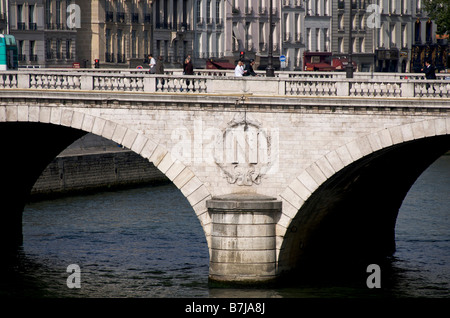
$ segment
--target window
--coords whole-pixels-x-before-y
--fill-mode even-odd
[[[18,6],[17,4],[17,29],[20,30],[25,30],[25,23],[23,21],[23,4],[19,4]]]
[[[359,40],[359,50],[358,50],[359,52],[364,53],[365,51],[365,39],[364,37],[360,37]]]
[[[339,30],[343,31],[345,29],[344,26],[344,14],[339,14],[338,18],[339,24]]]
[[[407,32],[408,32],[407,27],[407,26],[408,25],[404,24],[402,26],[402,48],[406,48],[407,46],[407,41],[408,37]]]
[[[73,58],[71,52],[71,40],[66,40],[66,59],[71,59]]]
[[[312,47],[311,30],[312,29],[308,28],[306,30],[307,40],[306,38],[307,44],[307,50],[311,51]]]
[[[56,2],[56,11],[55,9],[56,17],[56,25],[58,29],[61,29],[61,2],[62,1],[58,0]]]
[[[321,30],[318,28],[316,28],[316,51],[321,51]]]
[[[216,0],[216,23],[221,23],[221,0]]]
[[[136,58],[137,56],[136,51],[137,53],[137,41],[136,30],[132,30],[131,48],[131,54],[132,58]]]
[[[36,62],[37,60],[37,55],[35,53],[35,41],[33,40],[31,41],[29,41],[29,51],[30,61],[32,61]]]
[[[146,29],[144,32],[144,54],[147,56],[149,53],[149,33]]]
[[[207,23],[210,24],[212,23],[211,6],[211,0],[207,0],[206,15]]]
[[[52,41],[50,40],[46,40],[46,48],[45,46],[46,52],[46,59],[51,59],[53,58],[52,49]]]
[[[31,30],[35,30],[36,28],[35,19],[34,14],[35,16],[35,5],[29,5],[28,10],[29,8],[29,14],[28,19],[29,27]]]
[[[56,41],[56,53],[57,59],[61,59],[62,57],[62,46],[61,41],[62,40],[58,39]]]
[[[201,19],[202,13],[201,15],[202,11],[202,1],[200,0],[197,1],[196,15],[196,19],[198,24],[199,24],[203,21],[201,21],[202,17]]]
[[[339,37],[338,40],[338,50],[340,53],[344,53],[344,39],[343,37]]]

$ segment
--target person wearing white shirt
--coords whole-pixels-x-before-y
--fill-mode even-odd
[[[156,61],[153,57],[151,53],[149,56],[150,63],[149,64],[150,68],[150,72],[151,74],[155,74],[156,72]]]
[[[244,74],[244,65],[242,61],[240,60],[237,65],[235,69],[235,76],[240,77],[242,77]]]

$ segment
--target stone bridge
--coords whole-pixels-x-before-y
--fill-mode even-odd
[[[241,78],[207,73],[190,76],[171,74],[158,76],[129,71],[101,71],[28,70],[0,73],[0,129],[2,140],[0,195],[2,202],[1,242],[4,249],[22,242],[21,215],[31,189],[40,174],[56,155],[85,133],[92,133],[114,141],[146,158],[165,174],[186,197],[204,230],[210,253],[210,281],[227,283],[266,283],[325,264],[354,262],[390,255],[395,251],[394,229],[398,211],[409,189],[421,173],[434,161],[450,149],[450,80],[429,81],[393,76],[358,77],[348,80],[334,73],[314,77],[300,73],[274,77]]]

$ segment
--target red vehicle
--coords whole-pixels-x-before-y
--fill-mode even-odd
[[[303,71],[344,71],[349,61],[345,58],[333,58],[331,52],[305,52],[303,60]],[[353,60],[352,62],[355,71],[357,66],[355,62]]]
[[[225,59],[208,59],[206,63],[206,68],[209,69],[229,70],[234,70],[235,66],[235,64],[234,64],[229,61]]]

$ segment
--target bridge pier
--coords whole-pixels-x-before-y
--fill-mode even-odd
[[[277,279],[276,260],[276,237],[275,232],[276,218],[281,212],[281,202],[274,198],[255,194],[231,194],[212,198],[206,203],[212,219],[212,226],[211,249],[209,279],[211,284],[217,286],[242,285],[268,284],[273,282]]]

